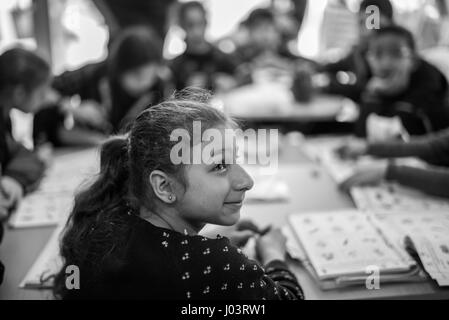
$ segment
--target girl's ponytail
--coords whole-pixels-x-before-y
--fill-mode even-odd
[[[78,194],[75,198],[75,204],[72,214],[72,218],[77,221],[95,216],[100,212],[110,212],[127,205],[128,183],[128,146],[127,139],[121,137],[117,137],[108,141],[101,147],[100,172],[98,177],[89,188]]]
[[[55,277],[54,293],[56,297],[64,297],[69,293],[65,285],[65,268],[69,265],[74,265],[92,270],[90,274],[83,277],[84,282],[94,281],[104,260],[113,261],[107,265],[113,265],[120,262],[115,256],[115,252],[127,241],[123,240],[130,228],[129,220],[124,212],[128,212],[126,208],[128,204],[128,146],[127,139],[117,137],[110,140],[103,145],[101,151],[100,172],[97,178],[90,186],[75,197],[75,203],[66,226],[61,243],[61,255],[64,261],[62,269]]]

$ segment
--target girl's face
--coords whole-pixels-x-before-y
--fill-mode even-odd
[[[257,25],[253,27],[249,30],[251,40],[253,44],[259,48],[275,51],[278,47],[280,43],[280,35],[274,23],[264,22]]]
[[[386,34],[372,39],[369,48],[367,56],[369,64],[375,77],[384,78],[388,78],[399,73],[410,75],[412,72],[414,65],[414,53],[407,43],[405,39],[393,34]]]
[[[32,90],[33,91],[28,92],[22,87],[18,89],[18,93],[15,98],[15,107],[23,112],[28,113],[33,113],[37,112],[40,107],[45,104],[48,95],[50,91],[50,81],[40,85]]]
[[[179,211],[183,218],[195,225],[199,225],[207,223],[219,225],[231,226],[238,222],[240,215],[240,210],[242,206],[246,191],[250,190],[253,185],[253,180],[240,165],[236,164],[235,156],[232,164],[226,164],[225,159],[226,155],[231,152],[234,157],[236,153],[235,147],[225,147],[221,149],[213,149],[214,164],[193,164],[185,167],[185,175],[187,182],[187,187],[184,194],[179,198],[178,205]]]
[[[137,98],[148,91],[156,82],[158,77],[159,64],[155,63],[149,63],[133,70],[128,71],[124,73],[121,77],[121,85],[124,90],[130,95]]]

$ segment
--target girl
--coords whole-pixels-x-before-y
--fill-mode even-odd
[[[404,131],[412,135],[420,135],[441,130],[449,126],[449,113],[446,100],[448,91],[448,83],[443,74],[432,65],[428,63],[418,55],[413,35],[406,29],[400,26],[390,25],[372,33],[368,42],[368,50],[366,55],[372,74],[363,92],[361,101],[360,116],[356,123],[356,135],[363,137],[367,136],[371,139],[384,140],[402,135]],[[387,130],[380,130],[380,128],[387,128]]]
[[[107,74],[108,94],[104,94],[110,97],[110,106],[109,119],[113,132],[117,132],[123,128],[143,110],[149,105],[158,103],[164,96],[167,89],[167,77],[162,66],[162,42],[158,37],[151,29],[143,27],[134,27],[126,30],[115,39],[111,47],[107,65]]]
[[[34,186],[42,177],[44,170],[44,162],[39,159],[37,155],[33,153],[14,140],[12,136],[11,121],[9,115],[12,108],[16,108],[27,113],[36,112],[37,109],[45,100],[51,77],[50,68],[45,61],[33,53],[23,49],[15,48],[4,52],[0,57],[0,174],[1,181],[0,190],[0,220],[5,217],[7,213],[21,198],[24,192]]]
[[[211,164],[174,165],[170,157],[171,151],[177,142],[169,139],[174,129],[185,129],[192,136],[192,121],[201,121],[202,132],[210,128],[221,130],[234,126],[232,122],[220,112],[210,107],[208,95],[201,93],[183,94],[144,111],[133,122],[128,138],[114,138],[102,147],[100,175],[91,187],[77,196],[62,242],[61,252],[65,264],[56,279],[55,294],[63,299],[93,298],[203,299],[293,299],[302,298],[302,293],[295,277],[282,261],[286,251],[284,239],[278,231],[272,230],[257,240],[257,250],[264,267],[244,256],[238,248],[233,246],[229,239],[218,236],[214,239],[197,235],[206,223],[230,226],[236,224],[245,194],[253,186],[253,181],[239,165],[224,162],[226,150],[214,150],[216,156],[221,157]],[[65,286],[65,267],[76,264],[80,269],[80,290],[68,290]]]
[[[65,72],[54,79],[53,86],[57,92],[55,104],[51,108],[47,108],[36,116],[34,126],[35,143],[51,142],[54,146],[81,145],[97,145],[104,141],[104,135],[119,132],[148,105],[158,103],[169,89],[167,73],[162,66],[162,43],[156,34],[147,27],[138,26],[123,30],[112,42],[109,48],[109,55],[106,61],[85,66],[77,70]],[[81,100],[75,107],[69,103],[65,103],[63,97],[69,97],[78,95]],[[66,127],[69,122],[73,122],[72,127]]]

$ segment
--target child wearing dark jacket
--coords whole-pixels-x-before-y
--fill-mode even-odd
[[[15,48],[7,51],[0,55],[0,172],[0,230],[2,226],[2,222],[7,219],[9,214],[20,201],[24,194],[29,190],[35,187],[43,175],[45,167],[44,162],[34,153],[15,141],[12,135],[11,121],[9,115],[12,107],[28,113],[33,112],[44,102],[51,77],[50,69],[47,63],[35,54],[23,49]],[[3,267],[0,262],[0,280],[2,280]]]
[[[374,114],[385,119],[397,118],[405,132],[411,135],[420,135],[441,130],[449,126],[449,107],[447,103],[448,83],[445,77],[437,68],[420,58],[416,51],[413,35],[403,27],[397,26],[389,26],[375,31],[370,37],[367,54],[367,58],[372,74],[362,94],[360,106],[360,115],[356,125],[356,135],[373,137],[380,128],[373,125],[368,125],[371,120],[375,119]]]
[[[194,1],[181,4],[179,10],[179,23],[185,32],[186,51],[182,54],[171,61],[170,65],[177,90],[192,86],[201,87],[210,90],[227,91],[236,85],[235,80],[233,78],[236,66],[231,56],[225,53],[206,40],[205,35],[207,24],[207,11],[200,2]]]

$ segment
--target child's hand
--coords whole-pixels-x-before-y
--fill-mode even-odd
[[[359,167],[353,175],[343,182],[340,186],[341,189],[346,192],[349,192],[351,188],[357,186],[372,185],[376,185],[380,183],[385,179],[387,171],[388,165],[389,164],[381,163],[379,164]]]
[[[256,252],[262,263],[266,264],[271,261],[278,260],[284,260],[287,251],[286,246],[286,238],[279,229],[272,229],[265,235],[259,237],[256,242]]]
[[[46,144],[41,145],[36,148],[36,153],[39,159],[44,163],[47,168],[51,166],[53,162],[53,146],[49,143],[44,143]]]
[[[249,239],[259,234],[263,234],[267,230],[262,230],[255,224],[250,220],[242,220],[236,224],[235,228],[229,236],[231,243],[237,247],[241,247],[245,246]]]
[[[370,92],[389,96],[398,94],[404,91],[408,87],[410,79],[410,74],[403,70],[399,69],[387,78],[374,77],[374,78],[370,80],[367,86],[368,91]]]
[[[341,159],[348,160],[353,160],[358,158],[361,156],[365,155],[367,153],[368,145],[366,141],[362,140],[353,140],[355,141],[350,141],[345,144],[338,147],[335,151],[335,152]]]
[[[23,189],[21,185],[14,179],[7,176],[3,176],[5,177],[1,177],[0,184],[0,220],[6,219],[10,210],[20,202],[23,197]]]

